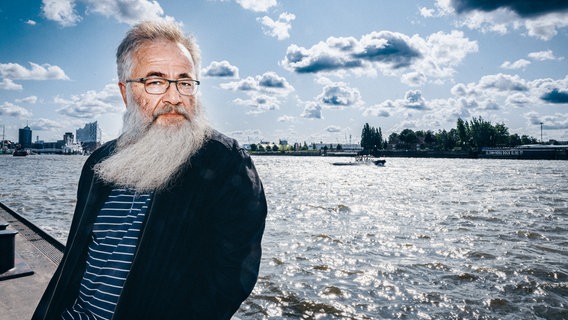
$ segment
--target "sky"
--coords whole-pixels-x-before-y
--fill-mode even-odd
[[[104,143],[120,135],[125,107],[118,91],[115,60],[116,48],[131,25],[144,20],[165,19],[177,22],[198,41],[202,55],[199,95],[212,126],[244,144],[279,141],[336,144],[359,143],[364,123],[381,129],[384,137],[404,129],[437,131],[454,129],[458,118],[468,121],[480,117],[494,124],[505,124],[511,134],[527,135],[544,140],[568,141],[568,1],[478,0],[383,1],[371,0],[206,0],[202,1],[148,0],[27,0],[0,2],[0,125],[6,139],[18,141],[18,129],[28,125],[33,131],[33,140],[55,141],[90,122],[98,121]]]

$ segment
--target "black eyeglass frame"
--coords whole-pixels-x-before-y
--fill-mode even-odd
[[[129,79],[124,82],[129,83],[143,83],[145,91],[149,94],[158,95],[166,93],[172,83],[175,83],[176,90],[181,94],[187,96],[191,96],[196,94],[201,81],[188,78],[184,78],[175,80],[168,79],[161,77],[141,77],[143,78]],[[162,92],[149,92],[147,80],[161,80],[166,81],[169,83]],[[179,83],[183,82],[192,82],[195,84],[194,88],[194,92],[190,94],[183,93],[179,87]]]

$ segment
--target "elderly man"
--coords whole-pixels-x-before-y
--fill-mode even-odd
[[[64,256],[37,308],[33,319],[229,319],[251,292],[257,280],[261,254],[261,243],[267,210],[263,187],[250,157],[236,142],[209,127],[196,94],[198,86],[199,50],[193,39],[185,36],[175,24],[163,22],[145,22],[135,26],[129,31],[117,50],[118,84],[126,106],[123,134],[95,151],[85,163],[79,182],[77,202]]]

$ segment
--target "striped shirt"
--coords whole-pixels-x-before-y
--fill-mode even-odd
[[[132,263],[136,249],[141,228],[152,194],[140,194],[128,189],[113,189],[98,215],[93,228],[92,240],[89,245],[86,269],[80,284],[79,295],[74,304],[68,308],[62,315],[62,319],[111,319]]]

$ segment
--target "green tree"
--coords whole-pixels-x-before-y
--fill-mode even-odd
[[[469,124],[469,130],[471,138],[472,145],[471,146],[477,149],[484,147],[495,147],[495,130],[491,123],[485,120],[481,117],[477,118],[474,117]]]
[[[521,138],[517,133],[510,135],[509,140],[509,145],[510,147],[514,147],[518,146],[522,144]]]
[[[494,127],[494,140],[495,146],[501,147],[505,147],[510,145],[509,142],[510,142],[508,128],[502,123],[500,124],[496,124]]]
[[[367,122],[362,129],[361,140],[361,147],[365,150],[375,150],[383,148],[383,143],[382,132],[381,128],[377,128],[371,127]]]
[[[466,147],[469,142],[469,131],[467,126],[463,119],[459,118],[458,117],[457,124],[457,128],[458,142],[460,146],[465,147]]]
[[[415,149],[416,145],[418,141],[418,138],[416,134],[413,130],[409,129],[404,129],[404,130],[400,132],[399,137],[400,141],[405,145],[405,148],[410,149]]]

